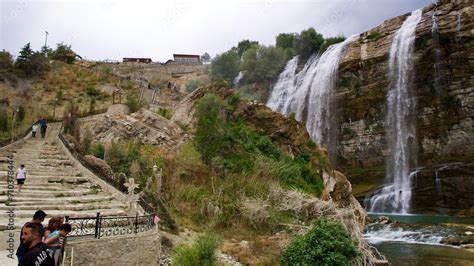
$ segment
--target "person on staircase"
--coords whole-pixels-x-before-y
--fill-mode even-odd
[[[40,124],[41,134],[42,138],[44,138],[46,134],[47,124],[46,120],[44,118],[40,118],[39,122]]]
[[[29,250],[28,246],[25,242],[24,244],[23,236],[23,232],[27,225],[32,224],[38,224],[39,227],[41,227],[41,231],[44,233],[43,225],[41,224],[44,220],[47,215],[44,211],[40,210],[38,210],[34,213],[32,221],[31,219],[31,221],[24,224],[21,230],[20,237],[20,244],[16,252],[16,256],[17,256],[19,263],[21,260]],[[40,241],[42,240],[40,237]]]
[[[45,229],[44,239],[47,239],[49,235],[60,227],[64,222],[64,217],[56,216],[52,217],[51,217],[48,222],[48,225]]]
[[[38,126],[37,126],[35,122],[32,126],[32,137],[35,138]]]
[[[25,165],[22,164],[17,170],[16,173],[16,177],[18,186],[19,186],[18,190],[20,193],[23,186],[26,179],[26,174]]]
[[[19,260],[19,266],[54,266],[54,259],[53,254],[49,251],[47,247],[41,240],[44,233],[43,226],[39,223],[28,223],[22,229],[22,233],[21,238],[25,246],[27,246],[28,250],[23,257]]]

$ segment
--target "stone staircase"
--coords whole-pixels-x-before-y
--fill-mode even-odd
[[[44,139],[40,137],[33,138],[29,137],[0,149],[0,240],[2,244],[0,244],[0,265],[9,265],[11,260],[3,261],[6,256],[5,249],[6,238],[8,234],[6,230],[8,222],[8,210],[13,209],[15,216],[14,224],[16,230],[14,240],[19,241],[19,230],[24,223],[30,220],[36,210],[43,209],[48,215],[44,223],[46,225],[49,218],[53,216],[90,217],[95,217],[97,212],[107,216],[128,215],[128,206],[123,195],[107,184],[93,175],[83,167],[65,150],[57,136],[60,124],[49,124],[47,135]],[[15,189],[12,195],[12,200],[8,200],[7,193],[8,186],[7,173],[7,155],[13,155],[15,173],[21,164],[25,165],[27,176],[22,192],[18,192],[15,178]],[[19,243],[14,243],[16,249]]]

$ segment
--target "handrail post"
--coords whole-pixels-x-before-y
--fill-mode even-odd
[[[138,213],[136,214],[135,223],[135,234],[139,233],[138,232]]]
[[[100,212],[97,212],[95,224],[95,238],[100,238],[100,234],[99,232],[100,228],[99,223],[100,225]]]

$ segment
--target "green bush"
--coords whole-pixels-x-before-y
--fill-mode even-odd
[[[320,48],[320,52],[322,53],[330,46],[334,44],[336,44],[344,41],[345,39],[345,37],[343,36],[336,36],[338,37],[334,37],[326,38],[324,42],[321,46]]]
[[[217,258],[215,254],[216,250],[222,243],[222,239],[218,236],[211,233],[207,233],[202,235],[198,236],[191,246],[183,245],[177,246],[172,257],[172,265],[189,266],[193,266],[197,265],[208,266],[217,265]]]
[[[193,91],[198,88],[201,84],[201,81],[197,80],[192,80],[188,82],[185,86],[185,91],[189,93]]]
[[[169,108],[159,108],[158,112],[157,113],[161,116],[169,120],[170,119],[171,119],[173,112],[173,110]]]
[[[282,264],[293,265],[349,265],[349,262],[358,255],[356,248],[356,243],[352,240],[350,236],[339,223],[322,218],[318,218],[315,222],[312,229],[304,235],[296,237],[282,252],[281,260]]]
[[[212,61],[210,69],[210,75],[213,80],[223,79],[230,83],[237,75],[239,71],[240,58],[238,53],[234,50],[230,50],[228,51],[216,56]]]
[[[99,142],[98,142],[93,145],[92,145],[90,149],[92,154],[93,155],[98,158],[103,159],[104,159],[104,152],[105,150],[103,144]]]
[[[130,110],[132,113],[138,111],[143,105],[144,104],[140,101],[138,93],[131,91],[126,95],[126,104],[130,109]]]
[[[92,85],[88,85],[85,89],[86,94],[91,97],[100,95],[100,91],[99,91]]]

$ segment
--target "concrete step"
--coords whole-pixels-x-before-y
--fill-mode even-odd
[[[66,197],[56,198],[58,197],[50,198],[36,198],[33,202],[31,197],[18,197],[20,196],[13,197],[13,200],[8,204],[15,206],[21,205],[48,204],[67,204],[77,202],[87,203],[98,202],[110,202],[115,200],[115,198],[105,193],[101,193],[96,195],[85,195],[78,197]],[[0,196],[0,203],[5,203],[7,200],[7,196]]]
[[[85,195],[97,195],[101,190],[88,189],[86,190],[74,190],[52,191],[24,191],[20,192],[16,191],[13,194],[13,198],[21,196],[23,197],[30,198],[36,198],[34,199],[43,198],[51,198],[56,197],[54,198],[73,197],[77,197]]]
[[[33,213],[37,210],[41,209],[46,212],[49,210],[61,210],[76,211],[80,211],[100,209],[123,209],[127,208],[127,204],[114,202],[92,203],[83,203],[79,201],[78,203],[62,204],[38,204],[34,205],[14,206],[10,205],[0,204],[0,210],[6,211],[11,209],[18,210],[27,210]]]
[[[95,217],[97,212],[101,212],[101,215],[108,216],[114,216],[127,215],[127,213],[124,209],[120,208],[109,208],[111,209],[103,208],[99,208],[101,209],[87,210],[53,210],[45,211],[48,217],[57,216],[83,217]],[[14,213],[16,218],[31,218],[35,212],[30,210],[15,210]],[[6,212],[1,212],[0,217],[5,221],[9,214]]]

